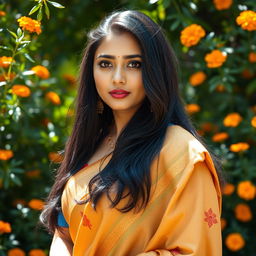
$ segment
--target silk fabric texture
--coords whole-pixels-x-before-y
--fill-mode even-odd
[[[200,256],[222,256],[221,225],[220,219],[221,209],[221,191],[217,174],[209,153],[203,145],[191,134],[179,125],[173,125],[168,127],[164,143],[158,157],[153,160],[150,171],[152,182],[150,201],[144,210],[138,213],[131,211],[127,213],[121,213],[117,209],[109,207],[109,202],[105,194],[101,197],[95,212],[90,203],[77,204],[75,200],[82,200],[88,197],[88,191],[87,186],[91,178],[99,172],[99,167],[103,168],[112,156],[107,157],[102,165],[102,159],[83,168],[69,179],[62,194],[62,210],[69,227],[69,231],[74,244],[73,256],[154,256],[158,255],[165,256],[175,255]],[[119,203],[118,207],[122,207],[128,201],[124,200]]]

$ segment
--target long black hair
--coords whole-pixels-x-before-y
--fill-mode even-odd
[[[150,166],[153,160],[160,152],[169,123],[180,125],[196,137],[206,147],[202,139],[196,131],[184,108],[184,104],[179,94],[178,63],[174,53],[160,26],[143,13],[136,11],[127,10],[112,13],[101,22],[97,28],[89,32],[87,45],[84,52],[80,68],[79,87],[76,102],[75,118],[72,132],[65,146],[64,158],[58,170],[55,182],[49,195],[47,204],[41,215],[41,220],[52,233],[57,227],[57,214],[61,206],[61,196],[65,185],[69,178],[79,170],[79,166],[87,162],[107,135],[113,120],[112,110],[105,104],[103,114],[97,114],[97,102],[99,98],[97,93],[93,76],[93,64],[95,52],[104,38],[111,32],[128,32],[135,38],[140,46],[142,54],[142,74],[146,97],[141,106],[123,129],[118,138],[111,158],[107,165],[95,176],[89,181],[89,199],[95,208],[99,200],[104,193],[109,197],[111,207],[115,207],[122,212],[127,212],[133,209],[138,210],[143,209],[147,204],[149,200],[151,184],[150,175]],[[220,160],[209,150],[216,168],[220,174],[221,167]],[[118,203],[126,196],[130,196],[128,202],[123,208],[118,208]],[[110,198],[110,189],[114,184],[116,188],[115,198]],[[125,196],[123,190],[128,191]]]

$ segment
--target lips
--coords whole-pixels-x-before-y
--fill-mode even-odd
[[[131,93],[125,90],[120,89],[116,89],[114,90],[113,90],[109,92],[112,97],[117,98],[123,98],[129,95]]]

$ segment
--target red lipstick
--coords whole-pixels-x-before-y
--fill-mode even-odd
[[[109,92],[112,97],[115,98],[123,98],[129,95],[131,93],[122,89],[116,89],[114,90],[113,90]]]

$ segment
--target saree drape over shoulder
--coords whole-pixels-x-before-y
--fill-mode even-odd
[[[95,212],[90,203],[82,204],[77,204],[75,200],[85,199],[88,195],[87,185],[92,177],[98,173],[101,160],[83,168],[70,178],[63,192],[62,199],[62,210],[69,227],[69,231],[74,244],[73,255],[78,256],[153,256],[158,255],[165,256],[169,255],[210,256],[222,256],[220,215],[221,211],[221,191],[216,171],[209,153],[201,143],[187,131],[180,126],[174,125],[168,128],[163,146],[158,157],[152,162],[151,169],[152,184],[150,201],[144,210],[138,213],[131,211],[127,213],[122,213],[115,209],[109,207],[109,201],[105,195],[101,198]],[[104,162],[101,168],[105,166],[110,159],[110,155]],[[122,206],[128,201],[121,201],[118,207]]]

